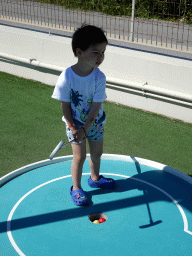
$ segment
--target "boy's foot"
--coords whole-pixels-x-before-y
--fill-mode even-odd
[[[81,189],[73,190],[73,185],[70,190],[70,193],[73,201],[75,205],[80,206],[84,206],[88,205],[88,200],[86,196],[85,195],[84,191]]]
[[[98,181],[94,181],[91,179],[91,175],[88,180],[88,184],[90,187],[97,188],[102,188],[111,189],[115,188],[116,185],[115,180],[114,180],[110,178],[105,178],[105,177],[101,175],[100,174],[99,179]]]

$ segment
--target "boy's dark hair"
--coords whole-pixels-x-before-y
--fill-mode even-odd
[[[90,46],[96,44],[106,42],[108,45],[108,41],[102,29],[92,25],[88,25],[84,24],[74,32],[72,39],[72,48],[75,56],[77,56],[76,53],[76,49],[79,48],[83,51],[87,50]]]

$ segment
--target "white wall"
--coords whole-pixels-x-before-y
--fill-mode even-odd
[[[151,86],[155,88],[160,88],[188,95],[192,97],[192,61],[139,51],[118,47],[108,45],[106,52],[105,60],[100,68],[108,77],[116,79],[122,79],[128,82],[136,82],[142,84],[146,82]],[[26,59],[34,59],[39,63],[54,65],[61,70],[77,62],[73,54],[71,47],[71,38],[51,35],[43,33],[6,26],[0,26],[0,53],[11,55]],[[118,90],[107,89],[108,100],[118,102],[130,106],[169,116],[175,118],[192,123],[192,108],[177,105],[153,99],[117,91]],[[31,69],[30,66],[18,65],[15,62],[11,63],[0,58],[0,70],[6,72],[42,82],[51,85],[55,85],[58,77],[57,75],[46,73],[39,70]]]
[[[102,66],[102,68],[109,77],[119,78],[144,84],[146,82],[153,86],[172,90],[192,94],[192,62],[190,61],[183,60],[154,54],[126,49],[114,47],[109,46],[106,55],[106,62]]]

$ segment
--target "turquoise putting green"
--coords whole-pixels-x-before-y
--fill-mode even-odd
[[[88,186],[87,181],[90,173],[88,159],[85,163],[82,180],[82,187],[86,192],[91,204],[86,207],[78,207],[73,204],[69,192],[72,181],[70,173],[71,160],[55,163],[49,162],[49,164],[32,170],[11,180],[0,188],[0,202],[1,206],[0,217],[0,246],[2,255],[24,255],[28,256],[41,255],[57,256],[70,255],[96,256],[117,255],[165,255],[191,255],[192,247],[192,182],[184,180],[169,172],[167,167],[159,169],[140,162],[133,158],[128,161],[109,158],[103,158],[101,164],[101,172],[104,176],[115,178],[117,185],[116,189],[110,190],[93,189]],[[105,213],[109,220],[102,224],[94,224],[88,218],[90,214],[98,212]]]

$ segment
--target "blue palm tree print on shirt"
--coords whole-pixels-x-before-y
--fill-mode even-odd
[[[84,101],[83,100],[79,98],[83,97],[83,95],[80,95],[78,91],[73,91],[75,90],[71,89],[71,100],[75,107],[79,106],[80,105],[82,104],[80,102]]]

